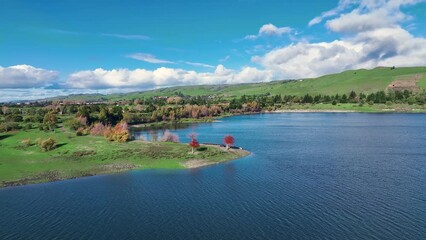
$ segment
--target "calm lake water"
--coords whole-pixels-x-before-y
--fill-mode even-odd
[[[220,142],[225,134],[233,134],[237,144],[254,153],[246,158],[210,167],[194,170],[144,170],[106,176],[99,176],[37,185],[0,189],[0,239],[343,239],[426,239],[426,114],[304,113],[283,113],[232,117],[216,123],[206,124],[175,130],[184,142],[188,141],[187,134],[192,131],[197,131],[201,142]]]

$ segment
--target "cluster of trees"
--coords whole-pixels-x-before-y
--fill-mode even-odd
[[[379,91],[374,93],[366,94],[361,93],[357,94],[355,91],[351,91],[348,95],[344,94],[340,95],[338,94],[330,96],[328,95],[321,95],[321,94],[313,96],[307,94],[302,97],[285,96],[281,98],[289,102],[306,103],[330,103],[334,104],[341,103],[367,103],[372,104],[397,103],[420,104],[424,104],[426,101],[426,93],[413,94],[407,90],[403,91]]]
[[[316,104],[321,103],[338,104],[342,103],[367,104],[390,104],[395,103],[424,104],[426,100],[426,92],[414,93],[406,91],[380,91],[368,94],[358,93],[352,90],[349,94],[322,95],[324,94],[313,95],[307,94],[303,96],[261,94],[263,95],[244,95],[238,98],[225,99],[221,97],[207,96],[190,97],[179,93],[172,97],[153,97],[123,101],[81,104],[70,102],[54,102],[34,103],[28,106],[16,105],[3,105],[0,109],[0,132],[6,132],[22,128],[29,129],[36,127],[45,131],[53,131],[62,120],[67,127],[76,131],[78,135],[92,134],[92,130],[97,136],[106,131],[114,132],[113,128],[122,122],[130,124],[148,123],[164,121],[177,122],[185,118],[211,118],[228,113],[233,114],[257,112],[279,108],[283,105],[300,104]],[[117,136],[110,139],[123,139]]]

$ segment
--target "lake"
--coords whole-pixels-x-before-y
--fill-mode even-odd
[[[0,239],[399,239],[426,239],[426,114],[305,113],[281,113],[240,116],[225,118],[219,122],[195,125],[173,131],[179,135],[182,142],[189,141],[187,135],[193,131],[198,133],[200,142],[221,142],[224,135],[231,134],[235,137],[236,144],[252,152],[250,156],[234,161],[199,169],[187,170],[143,170],[103,176],[99,176],[42,184],[0,189]]]

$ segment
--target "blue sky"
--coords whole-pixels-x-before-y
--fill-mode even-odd
[[[2,10],[0,28],[0,101],[34,98],[72,93],[93,92],[109,93],[148,89],[176,85],[215,84],[265,81],[311,77],[356,68],[371,68],[381,65],[414,66],[426,65],[426,2],[422,0],[356,0],[322,1],[233,0],[199,1],[180,0],[133,1],[125,0],[60,1],[2,0],[0,4]]]

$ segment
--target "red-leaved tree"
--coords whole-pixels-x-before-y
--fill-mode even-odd
[[[192,153],[194,153],[194,149],[199,147],[200,145],[198,141],[194,138],[192,138],[189,144],[189,145],[192,149]]]
[[[226,149],[229,149],[231,145],[232,146],[234,144],[235,140],[233,136],[229,135],[228,135],[224,137],[224,140],[223,140],[226,145]]]

